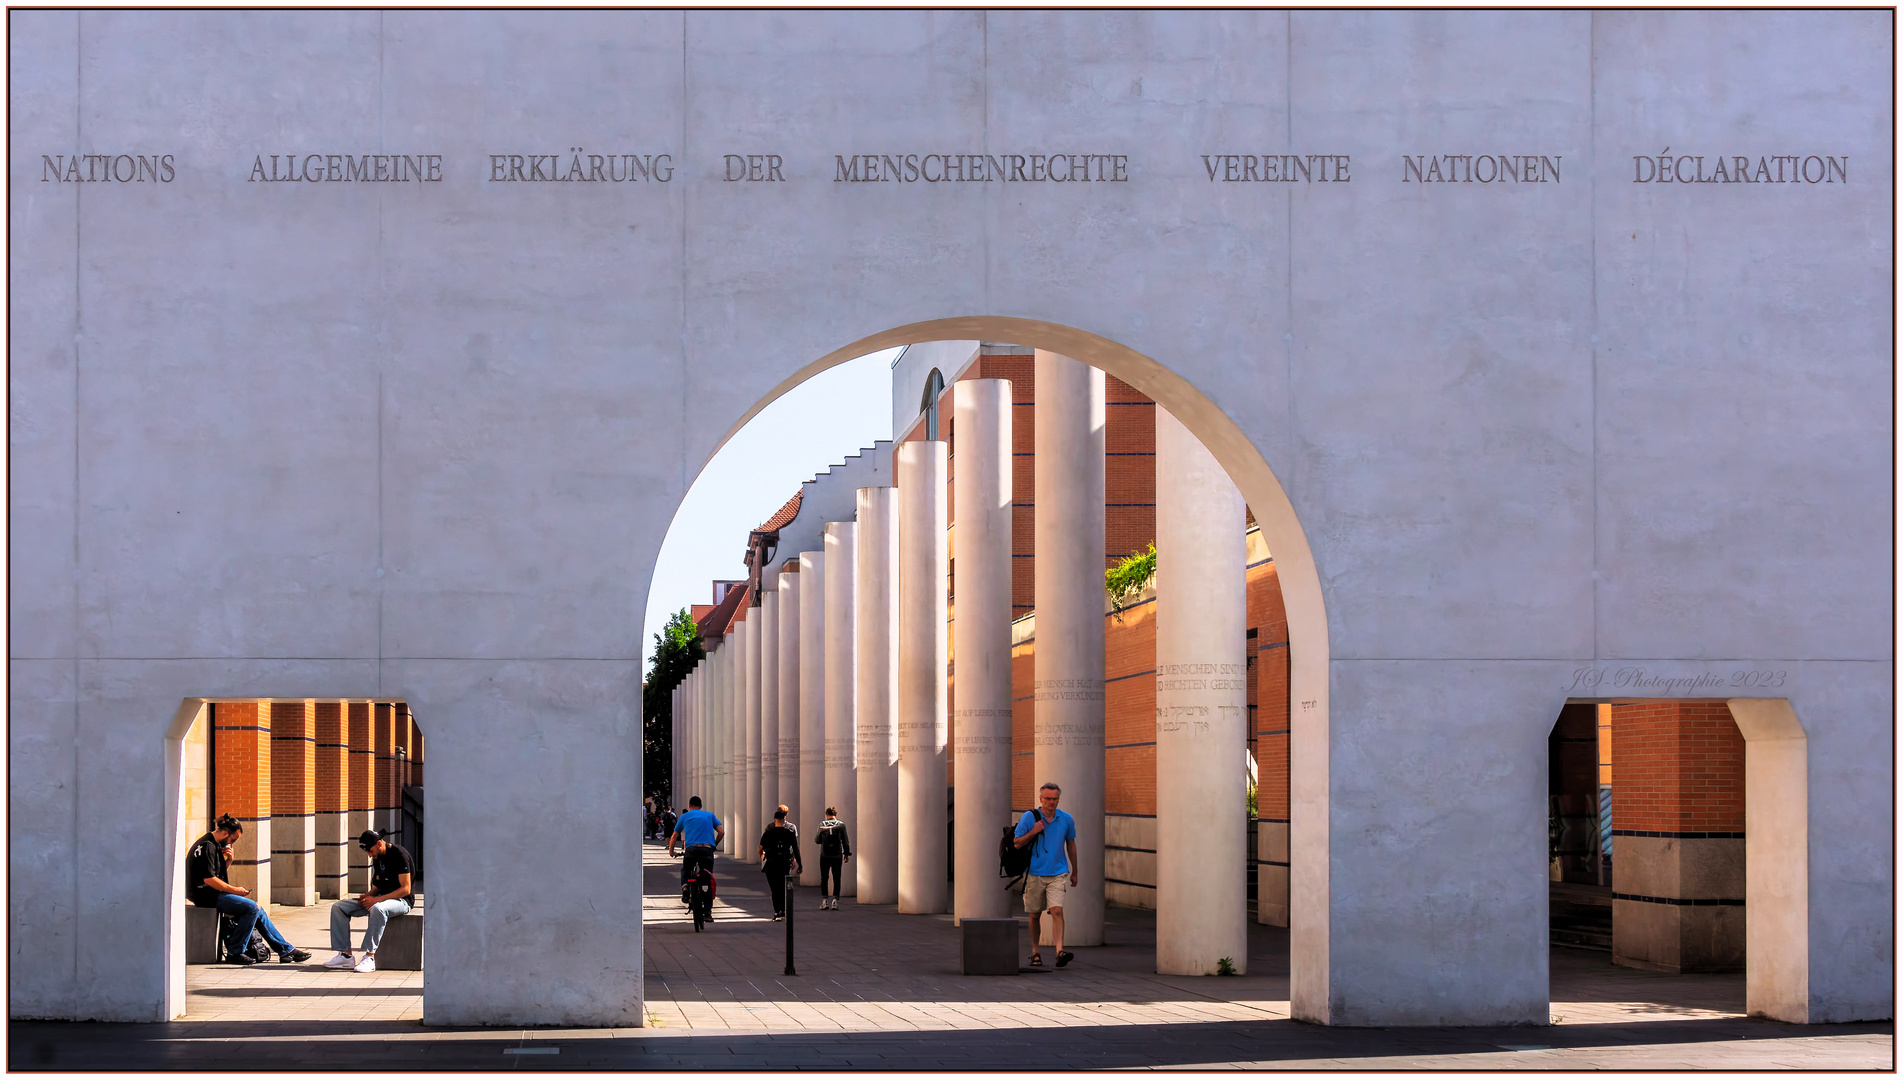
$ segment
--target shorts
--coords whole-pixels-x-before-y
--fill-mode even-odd
[[[1024,907],[1027,912],[1040,912],[1048,908],[1063,908],[1068,888],[1069,873],[1052,876],[1026,875],[1024,890]]]

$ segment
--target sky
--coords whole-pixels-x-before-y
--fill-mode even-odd
[[[693,603],[711,603],[711,581],[745,577],[744,553],[748,534],[795,494],[803,482],[876,440],[891,438],[891,365],[899,350],[892,349],[857,358],[812,377],[769,405],[722,447],[692,485],[663,542],[651,585],[643,635],[643,673],[652,654],[654,638],[673,612]]]

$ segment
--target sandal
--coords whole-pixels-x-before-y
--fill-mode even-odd
[[[1056,958],[1056,966],[1060,968],[1066,966],[1074,957],[1073,953],[1066,951],[1058,951]]]
[[[1034,967],[1042,967],[1043,963],[1042,958],[1040,953],[1034,953],[1030,959],[1029,966]]]

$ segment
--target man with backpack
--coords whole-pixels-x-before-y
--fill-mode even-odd
[[[667,851],[670,858],[674,855],[676,842],[682,843],[684,848],[683,871],[683,904],[687,903],[686,885],[693,878],[696,866],[704,866],[712,873],[715,848],[724,838],[724,827],[717,817],[703,809],[700,796],[691,796],[689,802],[689,809],[679,817],[667,843]]]
[[[1048,909],[1052,919],[1056,966],[1061,968],[1073,959],[1073,954],[1063,949],[1063,904],[1068,887],[1077,884],[1076,826],[1071,815],[1057,808],[1061,790],[1055,783],[1045,783],[1039,791],[1040,808],[1026,812],[1017,825],[1013,842],[1019,848],[1030,847],[1032,854],[1025,881],[1024,904],[1028,913],[1032,946],[1030,967],[1043,967],[1039,939],[1040,914]]]
[[[821,909],[837,910],[841,886],[843,861],[853,856],[845,823],[837,817],[836,807],[827,807],[825,819],[819,825],[816,840],[820,853]]]
[[[310,959],[310,953],[292,946],[276,929],[266,912],[249,897],[249,889],[229,884],[226,878],[232,847],[243,832],[243,824],[227,813],[216,820],[214,829],[197,840],[189,850],[186,869],[187,897],[197,907],[215,907],[221,915],[232,920],[235,926],[226,942],[225,962],[240,965],[250,965],[259,961],[248,952],[254,928],[260,932],[269,948],[277,953],[282,963],[301,963]]]

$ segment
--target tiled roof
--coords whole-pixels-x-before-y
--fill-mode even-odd
[[[803,488],[793,495],[787,502],[756,530],[761,532],[776,531],[792,521],[797,516],[802,500],[804,492]]]
[[[744,603],[748,589],[744,587],[730,588],[719,605],[710,606],[704,615],[697,618],[697,630],[703,642],[729,632],[736,613],[745,610]],[[694,605],[697,612],[703,605]]]

